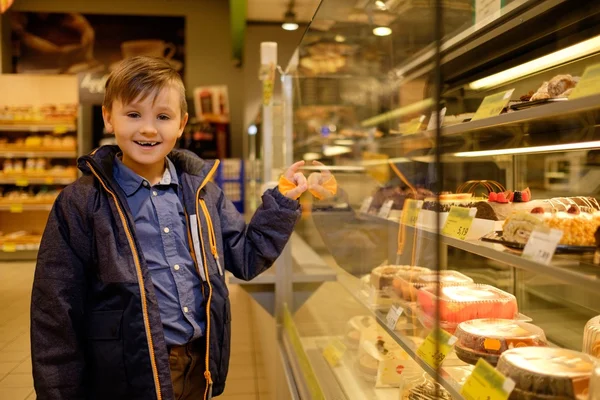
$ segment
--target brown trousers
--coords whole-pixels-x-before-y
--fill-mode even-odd
[[[201,339],[182,346],[174,346],[169,348],[169,361],[175,400],[200,400],[204,399],[206,384],[204,375],[205,365],[204,355],[205,353],[204,345],[205,341]]]

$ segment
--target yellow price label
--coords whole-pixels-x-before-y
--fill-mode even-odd
[[[326,360],[331,367],[334,367],[338,365],[340,360],[344,355],[346,351],[346,346],[337,338],[330,341],[323,351],[323,355]]]
[[[416,227],[416,223],[417,223],[420,211],[422,209],[423,201],[421,200],[407,199],[404,203],[402,213],[402,223],[407,226]]]
[[[466,237],[472,224],[477,211],[477,208],[451,207],[447,220],[442,230],[442,234],[461,240],[465,240]]]
[[[400,133],[403,135],[409,135],[414,134],[420,131],[421,131],[421,127],[426,116],[422,116],[417,118],[412,119],[409,121],[400,125]]]
[[[508,104],[513,93],[515,89],[512,89],[507,91],[498,93],[485,97],[472,119],[472,121],[500,115],[502,111]]]
[[[506,377],[498,371],[491,365],[483,359],[479,359],[473,372],[465,382],[461,390],[461,394],[465,400],[507,400],[515,386],[515,382],[511,379]]]
[[[600,64],[595,64],[586,68],[576,87],[573,90],[568,99],[574,99],[600,93]]]
[[[29,186],[29,182],[28,179],[24,178],[18,178],[15,183],[17,187],[18,186],[21,187],[25,187]]]
[[[48,184],[54,184],[55,180],[54,177],[46,177],[44,180],[45,183]]]
[[[5,243],[4,245],[3,243],[2,250],[4,252],[15,252],[17,251],[17,247],[15,243]]]
[[[53,133],[57,135],[61,135],[66,133],[70,130],[65,126],[61,125],[54,126]]]
[[[11,204],[10,207],[10,212],[13,213],[22,213],[23,211],[23,204]]]
[[[449,333],[442,329],[438,329],[431,332],[417,350],[417,355],[424,361],[433,368],[437,368],[441,365],[448,354],[449,354],[457,340],[457,338]]]

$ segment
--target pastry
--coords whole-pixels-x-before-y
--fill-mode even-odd
[[[551,98],[550,94],[548,92],[548,86],[549,82],[544,82],[536,92],[531,96],[530,101],[533,101],[547,99]]]
[[[501,355],[496,369],[507,377],[511,378],[516,384],[515,390],[511,393],[510,399],[575,399],[579,396],[586,396],[588,391],[590,377],[594,366],[595,358],[579,352],[557,348],[545,347],[524,347],[508,350]]]
[[[589,320],[585,326],[584,331],[583,346],[582,351],[597,358],[600,357],[600,315]]]
[[[440,323],[443,329],[453,334],[459,323],[475,319],[488,318],[515,319],[518,315],[518,308],[516,298],[512,295],[489,285],[477,284],[463,286],[445,286],[440,288],[440,298],[436,297],[436,287],[426,287],[419,290],[418,295],[418,303],[422,310],[420,317],[424,325],[429,328],[433,326],[437,305],[439,304]]]
[[[363,331],[369,328],[377,325],[376,321],[372,317],[368,316],[357,316],[350,319],[347,324],[347,329],[345,339],[348,348],[353,349],[358,349],[362,335]]]
[[[469,285],[474,283],[472,279],[459,272],[451,270],[436,271],[426,270],[426,272],[407,274],[402,275],[398,274],[395,278],[393,284],[395,292],[403,299],[410,302],[416,301],[419,288],[435,286],[438,282],[443,286],[450,286]]]
[[[576,86],[576,82],[572,76],[567,74],[568,75],[558,75],[552,78],[548,83],[547,89],[549,95],[553,98],[557,97],[561,95],[566,91]]]
[[[477,319],[460,323],[457,328],[455,335],[458,340],[455,346],[455,350],[458,358],[467,363],[475,365],[480,357],[495,366],[497,364],[500,354],[510,349],[514,348],[534,346],[547,346],[547,341],[543,330],[534,325],[518,321],[502,319]]]
[[[441,386],[438,383],[427,380],[425,382],[412,388],[403,394],[402,400],[435,400],[433,399],[442,400],[452,400],[451,395]]]

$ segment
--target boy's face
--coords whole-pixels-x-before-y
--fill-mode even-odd
[[[103,116],[107,131],[114,133],[118,145],[123,153],[123,159],[126,164],[131,163],[139,173],[146,169],[151,171],[154,166],[164,168],[164,159],[174,147],[177,140],[182,134],[188,119],[188,113],[181,117],[180,93],[174,85],[169,85],[162,88],[155,98],[151,93],[141,102],[139,98],[129,104],[123,104],[119,98],[114,100],[110,111],[103,107]]]

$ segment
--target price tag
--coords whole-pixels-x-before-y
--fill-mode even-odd
[[[568,99],[574,99],[591,95],[600,93],[600,64],[595,64],[586,68],[579,82],[570,95]]]
[[[419,357],[433,368],[438,368],[443,362],[446,356],[449,354],[457,340],[457,338],[442,329],[438,329],[431,332],[417,350],[417,354]]]
[[[499,115],[502,111],[508,104],[513,93],[515,89],[510,90],[485,97],[474,116],[473,115],[472,121],[482,119]]]
[[[342,358],[346,351],[346,346],[337,338],[330,341],[323,351],[323,355],[324,357],[331,367],[335,367],[339,364],[339,360]]]
[[[381,207],[378,213],[378,217],[387,219],[390,213],[393,206],[393,200],[387,200]]]
[[[392,330],[394,330],[397,324],[398,320],[402,314],[404,310],[402,307],[396,306],[392,306],[388,312],[387,317],[386,315],[387,326]]]
[[[22,213],[23,211],[23,204],[11,204],[10,207],[10,212],[13,213]]]
[[[402,213],[402,223],[407,226],[415,227],[417,222],[420,211],[422,209],[423,201],[421,200],[407,199],[404,203]]]
[[[361,206],[360,209],[360,213],[362,213],[367,214],[370,208],[373,198],[371,195],[370,197],[368,197],[363,201]]]
[[[25,187],[29,186],[29,182],[28,179],[24,178],[18,178],[15,183],[17,187],[18,186],[21,187]]]
[[[507,400],[515,387],[515,382],[511,379],[504,376],[491,365],[483,359],[479,359],[472,373],[465,382],[461,390],[461,395],[467,400]]]
[[[431,131],[436,129],[436,127],[437,121],[436,123],[437,116],[437,111],[433,111],[431,115],[430,119],[428,123],[427,130]],[[438,124],[442,127],[447,108],[445,107],[441,110],[440,115],[440,124]]]
[[[477,211],[477,208],[451,207],[447,220],[442,230],[442,234],[451,237],[462,240],[465,240]]]
[[[421,129],[422,124],[426,117],[423,114],[421,117],[415,118],[405,123],[401,124],[399,128],[402,135],[409,135],[414,134],[420,131]]]
[[[17,251],[17,247],[15,243],[5,243],[2,247],[2,251],[5,252],[15,252]]]
[[[57,135],[61,135],[66,133],[68,132],[68,128],[66,126],[60,125],[54,126],[53,133]]]
[[[45,177],[44,182],[49,185],[54,184],[55,180],[54,177]]]
[[[563,235],[562,231],[555,229],[535,228],[537,229],[533,230],[523,251],[522,257],[547,265],[549,265],[560,241]]]

